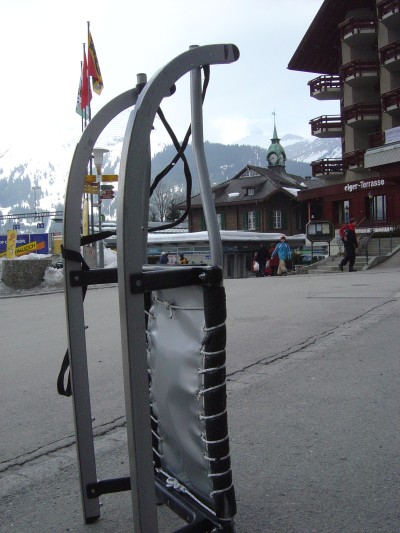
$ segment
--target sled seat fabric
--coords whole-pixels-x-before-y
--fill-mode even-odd
[[[199,277],[205,279],[203,284],[153,291],[147,294],[146,328],[153,449],[155,470],[167,477],[167,482],[176,489],[186,493],[221,519],[231,519],[236,512],[229,446],[226,401],[226,323],[226,304],[224,287],[219,282],[207,283],[211,273],[215,275],[215,268],[204,268]],[[178,278],[183,269],[191,267],[180,267],[175,271]]]

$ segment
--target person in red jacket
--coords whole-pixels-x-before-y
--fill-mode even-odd
[[[354,266],[356,255],[356,250],[358,247],[358,241],[355,230],[356,219],[351,217],[349,223],[340,228],[339,233],[342,238],[345,250],[345,255],[339,265],[339,269],[343,272],[344,267],[348,262],[349,266],[349,272],[355,272]]]

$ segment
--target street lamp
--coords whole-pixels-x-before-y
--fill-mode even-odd
[[[96,173],[97,177],[96,180],[98,183],[98,224],[99,232],[103,231],[102,230],[102,222],[101,203],[102,201],[101,196],[100,185],[101,179],[104,154],[109,152],[109,150],[100,148],[94,148],[92,152],[93,157],[93,161],[96,168]],[[98,241],[98,251],[97,266],[100,268],[104,268],[104,247],[103,240]]]

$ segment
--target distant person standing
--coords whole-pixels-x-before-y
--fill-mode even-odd
[[[291,249],[286,241],[286,237],[282,236],[279,243],[277,244],[273,253],[272,254],[273,259],[276,255],[279,259],[279,263],[277,271],[277,275],[279,276],[283,275],[287,275],[286,261],[291,259],[292,255]]]
[[[180,254],[180,263],[181,265],[185,265],[189,264],[189,262],[187,258],[182,254]]]
[[[255,256],[259,265],[258,277],[265,277],[265,270],[267,261],[269,257],[269,254],[267,248],[263,245],[265,244],[261,243],[260,246],[257,251]]]
[[[161,264],[168,264],[168,256],[166,252],[162,252],[160,257],[159,262]]]
[[[342,238],[345,251],[345,255],[339,265],[339,269],[343,272],[344,267],[348,262],[349,266],[349,272],[355,272],[354,266],[356,255],[356,250],[358,247],[358,241],[355,230],[356,218],[351,218],[348,224],[346,224],[340,228],[339,233]]]

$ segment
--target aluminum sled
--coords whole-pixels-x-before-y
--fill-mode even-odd
[[[65,200],[63,249],[69,362],[84,520],[93,523],[100,515],[99,495],[129,489],[132,496],[134,532],[139,533],[157,533],[156,499],[166,504],[188,523],[180,532],[233,532],[236,507],[230,460],[225,383],[226,307],[222,273],[222,247],[204,152],[202,124],[202,69],[210,65],[230,63],[239,59],[238,49],[231,43],[190,48],[157,72],[149,82],[142,83],[111,101],[91,120],[76,148],[71,167]],[[150,135],[155,117],[163,98],[170,95],[176,81],[190,72],[192,144],[211,249],[211,266],[194,266],[147,265],[148,218],[151,174]],[[84,322],[84,297],[88,285],[118,282],[125,400],[130,470],[126,477],[97,480]],[[135,105],[130,116],[123,145],[119,178],[117,235],[118,269],[88,269],[81,253],[81,205],[85,176],[96,140],[109,122],[122,111]]]

